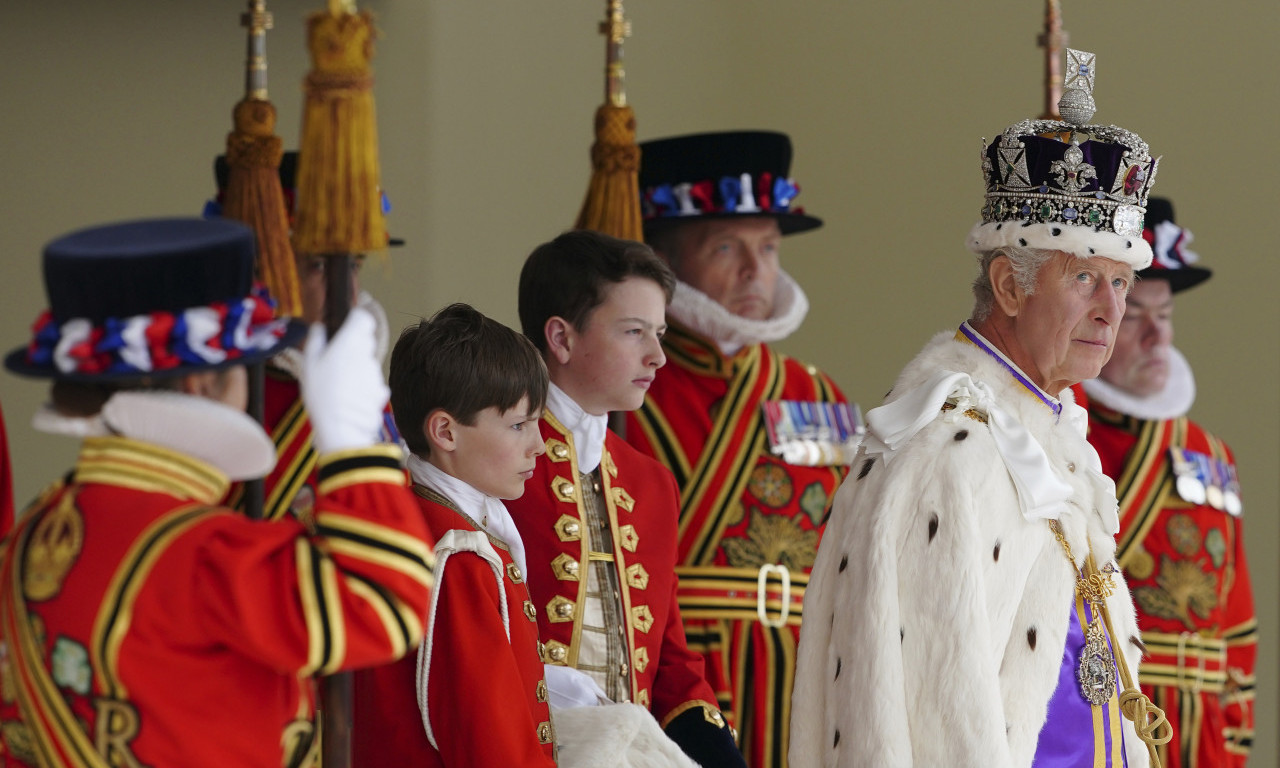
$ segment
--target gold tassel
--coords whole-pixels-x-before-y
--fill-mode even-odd
[[[282,139],[274,135],[277,111],[269,101],[247,98],[237,104],[234,110],[234,130],[228,134],[226,155],[228,166],[227,186],[224,193],[223,216],[245,223],[256,232],[258,243],[257,267],[260,278],[277,302],[277,316],[299,316],[302,311],[294,255],[290,242],[288,213],[278,173],[283,151]]]
[[[386,249],[387,238],[381,204],[377,141],[371,67],[375,31],[370,13],[329,10],[308,17],[308,44],[313,66],[305,81],[305,97],[298,165],[296,215],[293,237],[295,252],[311,254],[354,254]]]
[[[593,170],[588,191],[574,228],[592,230],[624,239],[643,241],[643,231],[638,184],[640,150],[636,142],[636,121],[631,107],[606,104],[598,108],[595,117],[596,140],[591,151]]]

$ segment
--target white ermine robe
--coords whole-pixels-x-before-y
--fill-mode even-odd
[[[1085,440],[1085,416],[1068,389],[1056,395],[1063,403],[1060,417],[992,355],[949,332],[937,335],[902,372],[885,404],[915,402],[919,419],[903,431],[903,410],[895,423],[877,425],[876,411],[869,413],[870,432],[834,502],[806,596],[792,704],[790,768],[841,767],[1001,768],[1030,766],[1062,664],[1076,575],[1046,518],[1058,518],[1079,567],[1091,548],[1100,569],[1114,560],[1116,519],[1114,485],[1101,474],[1097,455]],[[1119,573],[1108,604],[1115,630],[1114,647],[1123,651],[1136,680],[1140,651],[1132,601]],[[1128,719],[1122,723],[1129,768],[1147,766],[1147,753]]]

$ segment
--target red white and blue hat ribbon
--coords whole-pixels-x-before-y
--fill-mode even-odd
[[[287,318],[274,318],[274,303],[259,285],[251,295],[242,299],[189,308],[176,313],[160,311],[123,318],[110,317],[96,324],[85,317],[73,318],[59,324],[46,309],[33,326],[33,339],[27,348],[27,363],[35,367],[53,366],[60,374],[142,376],[192,366],[204,368],[234,362],[248,355],[264,352],[278,345],[290,326]]]
[[[646,188],[643,196],[645,217],[691,216],[718,213],[757,214],[791,213],[791,204],[801,189],[791,178],[775,177],[770,172],[762,172],[757,180],[749,173],[745,172],[735,176],[727,175],[714,180],[708,179],[690,182],[666,183]]]

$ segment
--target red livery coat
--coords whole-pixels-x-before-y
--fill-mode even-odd
[[[475,551],[448,551],[448,532],[479,532],[475,522],[448,504],[446,499],[423,487],[414,486],[430,534],[440,545],[436,570],[435,615],[424,642],[432,644],[428,680],[428,710],[436,747],[428,739],[419,709],[416,676],[420,653],[412,652],[398,662],[354,673],[352,756],[353,766],[372,768],[387,766],[518,766],[524,768],[555,767],[555,748],[533,606],[522,574],[505,544],[491,537],[487,539],[501,559],[501,586],[490,562]]]
[[[399,656],[418,642],[432,577],[426,528],[398,464],[399,448],[385,445],[322,456],[315,532],[309,533],[298,521],[255,522],[215,503],[226,494],[228,479],[214,467],[170,450],[123,437],[86,439],[70,479],[47,490],[0,549],[0,629],[5,645],[0,731],[7,766],[288,766],[305,764],[314,748],[312,674],[380,663]]]
[[[1224,443],[1186,418],[1148,421],[1130,417],[1091,402],[1089,439],[1101,457],[1104,471],[1116,481],[1121,517],[1117,554],[1133,596],[1147,652],[1138,675],[1142,690],[1165,712],[1174,732],[1173,740],[1159,748],[1164,768],[1201,768],[1244,765],[1252,743],[1257,623],[1246,560],[1241,518],[1207,505],[1185,501],[1178,494],[1169,448],[1187,449],[1234,466],[1233,455]]]
[[[847,470],[842,466],[795,466],[770,453],[761,404],[771,400],[848,402],[826,374],[760,344],[746,346],[728,358],[710,341],[673,322],[662,342],[669,364],[657,374],[641,410],[627,414],[625,433],[628,442],[645,455],[656,457],[673,471],[681,491],[678,554],[679,594],[689,645],[707,657],[707,677],[716,690],[719,704],[737,727],[744,758],[754,768],[785,765],[791,693],[804,593],[831,498]],[[786,566],[790,589],[785,587],[774,564]],[[769,625],[758,620],[762,601]]]
[[[633,701],[649,709],[662,726],[695,706],[703,708],[709,719],[721,719],[713,692],[704,677],[703,659],[687,647],[676,597],[676,551],[677,493],[670,473],[658,463],[637,453],[612,432],[607,432],[601,462],[602,494],[606,501],[614,545],[614,562],[620,587],[630,658],[627,668]],[[538,615],[539,630],[547,663],[575,667],[578,658],[588,569],[588,546],[582,534],[586,528],[574,438],[548,411],[539,425],[547,447],[520,499],[505,502],[520,531],[526,550],[529,586]]]

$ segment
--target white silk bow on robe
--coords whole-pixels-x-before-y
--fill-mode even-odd
[[[995,443],[1015,485],[1023,516],[1027,519],[1059,519],[1073,493],[1071,486],[1055,472],[1043,448],[1021,422],[999,405],[991,389],[964,372],[939,371],[920,386],[892,402],[866,412],[868,432],[864,442],[867,454],[881,454],[887,466],[893,459],[897,450],[937,416],[944,403],[951,401],[959,412],[972,408],[985,414]],[[1112,533],[1118,531],[1114,485],[1101,471],[1101,464],[1095,451],[1090,451],[1088,472],[1095,492],[1095,507]],[[1062,414],[1070,427],[1083,435],[1087,417],[1084,410],[1073,403],[1064,402]]]

